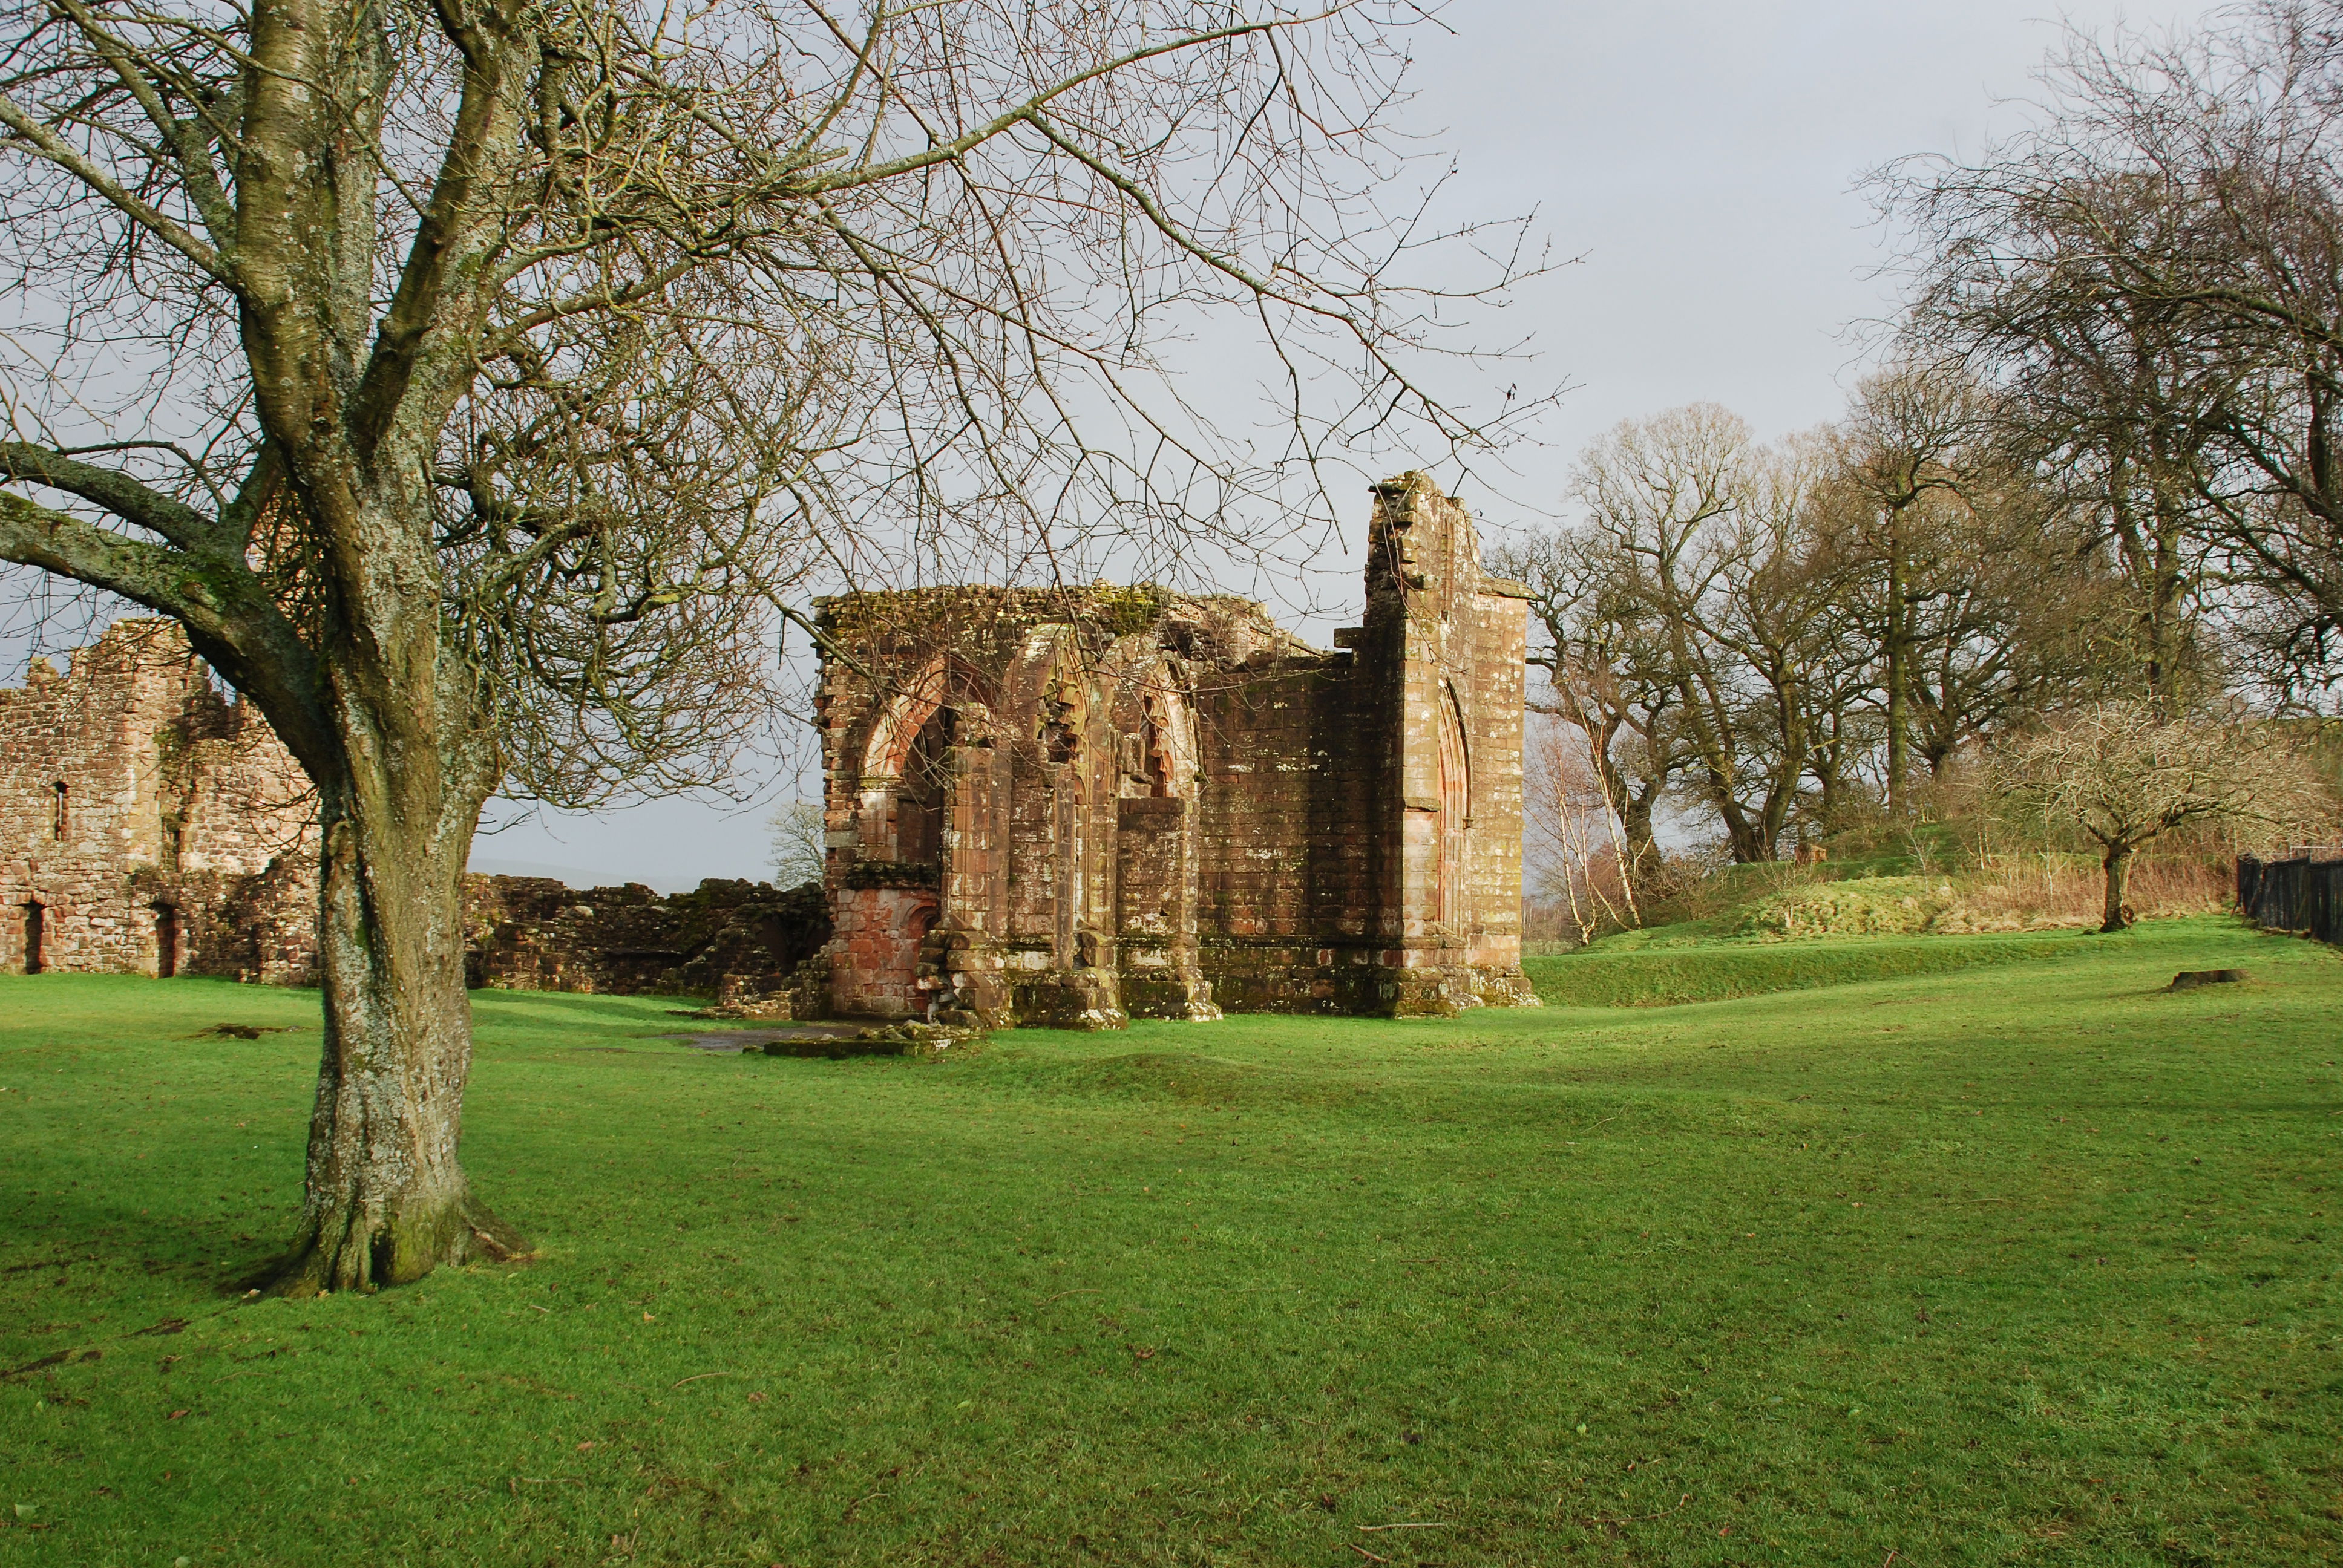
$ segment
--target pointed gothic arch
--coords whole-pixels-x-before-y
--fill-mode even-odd
[[[1473,807],[1471,754],[1461,706],[1452,681],[1443,679],[1437,710],[1439,789],[1438,850],[1435,908],[1437,920],[1453,929],[1462,929],[1467,915],[1468,836]]]

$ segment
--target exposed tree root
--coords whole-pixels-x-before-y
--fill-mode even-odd
[[[439,1266],[480,1261],[518,1261],[533,1256],[533,1249],[521,1234],[467,1191],[456,1200],[426,1208],[372,1211],[351,1203],[315,1219],[288,1254],[268,1268],[253,1286],[269,1293],[298,1298],[333,1292],[367,1292],[419,1280]]]

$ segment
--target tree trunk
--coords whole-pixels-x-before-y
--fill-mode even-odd
[[[1906,805],[1908,762],[1908,658],[1906,596],[1907,570],[1901,508],[1890,510],[1887,531],[1885,651],[1885,782],[1889,814],[1901,817]]]
[[[441,755],[427,701],[388,723],[348,723],[346,731],[370,730],[388,743],[352,749],[359,779],[347,791],[320,788],[323,843],[318,953],[324,998],[324,1051],[308,1143],[305,1214],[297,1244],[275,1279],[275,1288],[291,1295],[392,1285],[420,1278],[440,1263],[523,1256],[528,1244],[474,1196],[458,1157],[462,1101],[472,1054],[460,881],[492,766],[459,736],[454,759]]]
[[[2108,847],[2102,860],[2105,872],[2105,895],[2102,933],[2110,934],[2122,932],[2132,923],[2131,914],[2125,902],[2129,871],[2135,850],[2130,845]]]
[[[1752,818],[1740,809],[1739,803],[1719,794],[1720,812],[1726,828],[1729,849],[1733,860],[1738,864],[1759,864],[1770,862],[1776,858],[1775,848],[1766,834],[1764,821]]]
[[[1660,859],[1653,819],[1656,792],[1647,794],[1640,793],[1628,794],[1622,815],[1622,825],[1634,874],[1640,877],[1657,864]]]

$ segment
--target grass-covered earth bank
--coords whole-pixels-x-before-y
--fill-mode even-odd
[[[1006,1034],[962,1060],[803,1060],[703,1054],[667,1042],[669,1001],[483,993],[466,1158],[483,1191],[545,1249],[528,1267],[450,1271],[377,1297],[241,1301],[234,1283],[291,1231],[317,1040],[314,996],[197,980],[0,976],[0,1563],[2286,1563],[2343,1553],[2343,1319],[2334,1188],[2343,1151],[2343,958],[2208,920],[2150,923],[2117,938],[2009,936],[2010,959],[1899,974],[1876,955],[1739,999],[1640,1009],[1569,1003],[1421,1024],[1251,1018],[1097,1036]],[[2252,982],[2168,994],[2175,970],[2231,967]],[[1590,952],[1536,967],[1554,991],[1569,964],[1630,962]],[[1644,955],[1696,968],[1697,949]]]

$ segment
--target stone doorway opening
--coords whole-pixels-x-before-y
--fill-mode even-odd
[[[177,970],[180,937],[180,921],[176,907],[159,902],[153,906],[156,948],[156,976],[160,979],[174,978]]]
[[[45,907],[36,900],[27,902],[23,908],[25,944],[24,949],[24,972],[29,975],[41,973],[44,970],[45,926]]]

